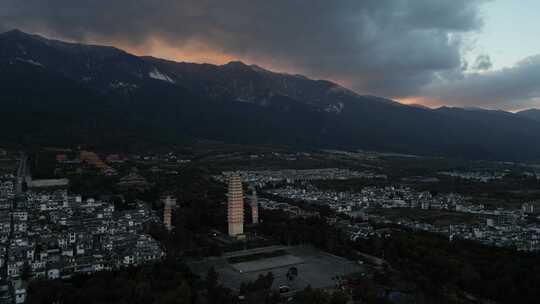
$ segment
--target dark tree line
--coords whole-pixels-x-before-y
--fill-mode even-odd
[[[157,264],[111,272],[102,272],[86,276],[77,276],[68,280],[40,281],[31,281],[28,290],[28,304],[62,303],[79,303],[83,304],[98,303],[136,303],[145,304],[149,303],[162,304],[176,303],[181,304],[195,303],[198,298],[196,280],[183,264],[170,259]]]
[[[539,254],[518,252],[513,249],[490,247],[469,241],[461,241],[449,242],[445,237],[427,233],[402,232],[392,234],[392,237],[376,242],[371,241],[353,244],[358,249],[381,256],[384,252],[385,258],[395,267],[399,269],[406,277],[419,283],[423,290],[436,295],[441,286],[463,290],[483,298],[491,299],[506,303],[537,303],[540,296],[540,290],[535,287],[540,280],[540,258]]]

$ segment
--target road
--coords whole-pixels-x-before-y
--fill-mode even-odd
[[[28,171],[28,166],[27,168],[28,163],[28,159],[27,155],[23,152],[22,153],[21,151],[20,156],[19,164],[17,172],[17,177],[16,194],[18,195],[22,194],[23,190],[23,184],[27,175]]]

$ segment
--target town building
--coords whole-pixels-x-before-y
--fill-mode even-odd
[[[121,178],[120,179],[118,183],[116,185],[118,189],[125,190],[133,190],[142,192],[149,189],[151,185],[150,185],[144,177],[139,174],[138,173],[136,169],[134,169],[131,173]]]

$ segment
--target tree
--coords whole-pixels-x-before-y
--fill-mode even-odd
[[[209,291],[213,290],[217,287],[218,283],[218,274],[213,266],[208,271],[205,279],[207,288]]]
[[[340,291],[337,291],[333,293],[330,298],[329,304],[345,304],[348,302],[349,298],[345,293]]]
[[[172,291],[167,292],[161,299],[158,303],[161,304],[192,304],[192,295],[190,286],[187,282],[183,281],[179,287]]]
[[[29,264],[27,263],[25,263],[22,268],[21,278],[26,281],[28,281],[32,276],[31,268]]]
[[[269,272],[265,275],[260,274],[257,279],[253,282],[247,283],[242,283],[240,287],[241,294],[242,293],[247,293],[270,289],[274,281],[274,277],[272,272]]]
[[[267,289],[271,288],[272,285],[274,281],[274,276],[272,272],[268,272],[265,277],[265,288]]]
[[[297,303],[308,304],[327,304],[329,300],[329,295],[325,292],[322,290],[318,289],[314,289],[310,286],[308,286],[302,291],[296,294],[295,299]]]
[[[295,267],[290,267],[286,275],[288,280],[291,281],[295,279],[298,275],[298,269]]]

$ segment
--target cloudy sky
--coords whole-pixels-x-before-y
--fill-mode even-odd
[[[408,103],[420,103],[431,106],[446,105],[514,110],[540,106],[540,6],[539,0],[334,0],[107,0],[0,0],[0,30],[19,29],[67,40],[115,45],[137,54],[147,54],[182,61],[209,62],[219,64],[238,59],[278,71],[301,73],[314,78],[331,79],[360,93],[389,97]]]

